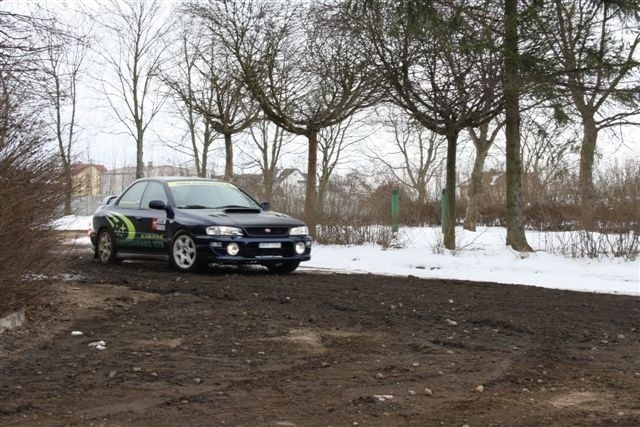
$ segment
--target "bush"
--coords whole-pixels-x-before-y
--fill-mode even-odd
[[[550,234],[544,236],[543,247],[545,252],[562,255],[574,258],[592,258],[611,257],[622,258],[626,261],[632,261],[636,260],[640,251],[640,236],[636,233],[632,232],[622,233],[600,233],[581,230],[573,231]]]
[[[59,208],[63,201],[63,188],[61,184],[61,170],[57,158],[43,149],[46,142],[44,127],[38,119],[36,113],[28,114],[20,111],[13,101],[14,97],[5,92],[0,104],[0,240],[0,277],[7,279],[15,279],[48,263],[51,259],[50,249],[57,243],[57,237],[51,230],[51,221],[60,215]]]
[[[571,234],[550,235],[544,245],[547,251],[578,257],[611,256],[634,260],[638,254],[640,230],[640,161],[633,159],[621,165],[616,164],[602,171],[596,178],[598,233],[579,232],[580,202],[578,187],[578,178],[575,174],[559,175],[542,180],[530,174],[524,197],[524,220],[526,229],[550,232],[575,232]],[[388,180],[375,187],[365,176],[355,171],[344,177],[336,177],[331,185],[318,220],[317,239],[320,243],[348,245],[370,243],[386,247],[395,245],[397,237],[391,232],[390,208],[392,191],[399,188],[400,200],[400,210],[399,221],[401,226],[438,226],[441,219],[441,199],[432,195],[426,203],[417,201],[415,196],[400,183]],[[504,189],[494,189],[490,197],[483,197],[479,208],[477,226],[506,226],[507,211],[504,199]],[[273,208],[302,218],[304,203],[304,193],[279,190],[274,193]],[[467,200],[459,196],[456,201],[456,223],[461,224],[464,218]]]
[[[316,241],[321,244],[354,245],[375,244],[387,248],[391,247],[395,241],[393,233],[390,226],[380,225],[357,225],[353,226],[347,225],[324,225],[318,227]]]

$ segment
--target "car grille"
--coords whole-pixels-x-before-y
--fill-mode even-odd
[[[248,235],[254,237],[278,237],[287,235],[289,232],[289,227],[248,227],[244,229]]]

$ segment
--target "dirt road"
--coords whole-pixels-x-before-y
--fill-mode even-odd
[[[289,276],[275,276],[253,271],[221,270],[202,275],[183,275],[172,272],[164,262],[138,262],[106,267],[72,252],[62,257],[60,264],[67,273],[14,286],[3,284],[13,297],[2,296],[0,316],[21,301],[27,305],[28,326],[0,335],[0,425],[162,426],[189,425],[300,426],[438,426],[640,425],[640,298],[557,291],[530,287],[356,275],[296,273]],[[104,351],[91,345],[104,340]]]

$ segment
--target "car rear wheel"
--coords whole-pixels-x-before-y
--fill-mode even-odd
[[[204,265],[201,259],[198,258],[196,245],[191,235],[184,231],[179,231],[174,237],[171,244],[170,262],[173,268],[182,272],[195,272],[201,270]]]
[[[276,274],[287,274],[292,272],[296,270],[300,263],[299,261],[289,261],[276,264],[266,265],[270,272]]]
[[[96,248],[97,256],[101,264],[113,264],[119,261],[116,257],[116,243],[115,238],[112,232],[105,228],[99,231]]]

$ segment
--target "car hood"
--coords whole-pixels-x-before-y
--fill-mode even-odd
[[[258,213],[254,211],[240,212],[239,211],[227,212],[217,209],[202,209],[204,210],[190,211],[181,210],[185,216],[195,219],[199,222],[215,225],[221,225],[241,227],[270,226],[286,226],[291,227],[304,225],[304,223],[285,214],[271,211],[267,212],[263,211]]]

